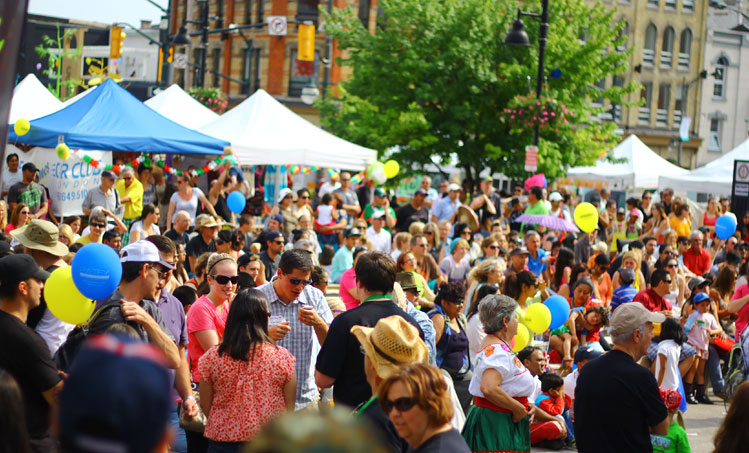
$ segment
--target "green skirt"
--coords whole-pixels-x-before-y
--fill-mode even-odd
[[[472,452],[515,453],[527,453],[531,451],[529,416],[516,423],[512,422],[512,415],[473,405],[469,412],[463,429],[462,434]]]

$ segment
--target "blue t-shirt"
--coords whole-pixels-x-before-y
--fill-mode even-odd
[[[623,285],[613,291],[612,299],[610,304],[612,309],[613,310],[623,303],[627,303],[632,301],[634,297],[637,293],[637,290],[633,286],[629,285]]]
[[[528,270],[534,273],[537,277],[541,277],[542,273],[547,269],[547,264],[543,261],[547,254],[544,250],[539,248],[537,251],[537,256],[535,260],[529,253]]]

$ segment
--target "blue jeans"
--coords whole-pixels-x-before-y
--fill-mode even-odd
[[[187,442],[185,432],[179,425],[179,406],[175,404],[170,410],[169,419],[169,423],[172,427],[175,433],[175,437],[170,447],[170,451],[177,453],[187,453]]]
[[[215,441],[208,439],[208,448],[207,453],[238,453],[241,449],[244,444],[240,442],[221,442]]]
[[[714,392],[722,390],[724,386],[724,382],[721,369],[719,352],[714,345],[709,345],[708,349],[709,355],[706,366]]]
[[[556,416],[561,418],[564,420],[567,431],[567,436],[566,441],[568,445],[571,445],[574,440],[574,425],[569,410],[565,410],[561,416]]]

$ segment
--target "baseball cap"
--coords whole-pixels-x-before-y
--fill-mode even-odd
[[[619,273],[620,279],[621,281],[626,284],[630,284],[634,282],[636,277],[634,270],[626,267],[622,267],[619,269]]]
[[[556,192],[552,192],[549,196],[549,201],[562,201],[563,199],[562,195],[558,192],[554,191]]]
[[[385,211],[383,210],[375,210],[372,215],[371,218],[373,219],[377,219],[385,217]]]
[[[30,255],[22,254],[16,254],[14,255],[8,255],[0,259],[0,286],[13,286],[30,278],[35,278],[44,282],[49,277],[49,273],[41,269]]]
[[[168,428],[169,414],[172,396],[169,373],[163,364],[163,353],[147,343],[127,341],[110,335],[100,335],[89,340],[77,355],[59,398],[60,440],[65,450],[90,453],[121,452],[152,452]]]
[[[511,251],[510,256],[511,257],[519,255],[529,255],[529,252],[527,248],[523,246],[519,247],[517,247]]]
[[[120,253],[120,260],[122,263],[129,262],[134,262],[157,263],[168,269],[174,269],[175,265],[166,261],[162,260],[158,248],[151,242],[147,240],[139,240],[139,241],[129,244],[122,249]]]
[[[386,193],[380,188],[376,188],[374,191],[374,196],[377,197],[386,197]]]
[[[284,224],[284,219],[282,215],[280,214],[273,214],[271,217],[271,219],[276,221],[280,224]]]
[[[491,174],[487,174],[481,178],[481,181],[486,182],[493,182],[493,178]]]
[[[625,208],[621,208],[621,207],[617,209],[617,214],[625,214]]]
[[[707,281],[707,280],[699,276],[695,276],[690,279],[688,283],[688,287],[690,291],[694,291],[695,288],[702,286],[710,282]]]
[[[283,200],[286,196],[291,195],[292,195],[292,198],[296,198],[294,196],[295,194],[292,189],[288,188],[285,188],[279,191],[279,202]]]
[[[117,178],[114,172],[110,170],[105,170],[101,173],[101,177],[104,177],[112,179],[112,180],[116,180]]]
[[[602,353],[588,346],[585,346],[578,348],[574,355],[574,363],[576,364],[583,361],[587,360],[591,360],[600,357]]]
[[[6,242],[7,241],[0,240],[0,258],[4,257],[10,254],[12,254],[12,251],[10,243]]]
[[[647,322],[654,322],[659,323],[665,321],[666,318],[664,314],[651,312],[640,303],[635,301],[619,305],[610,318],[610,327],[609,331],[612,336],[617,334],[631,332]]]
[[[427,193],[423,188],[419,188],[415,191],[414,196],[419,195],[427,195]]]
[[[458,191],[460,190],[460,186],[458,184],[452,183],[448,186],[448,191]]]
[[[361,231],[357,228],[350,228],[352,229],[347,229],[344,234],[345,238],[362,236],[362,235]]]
[[[268,241],[273,241],[278,238],[284,238],[283,234],[279,231],[269,231],[265,233],[265,240]]]
[[[28,171],[35,172],[39,171],[37,167],[31,162],[26,162],[22,167],[22,171]]]
[[[692,303],[695,304],[708,300],[710,300],[710,297],[705,293],[700,292],[700,293],[695,294],[692,299]]]

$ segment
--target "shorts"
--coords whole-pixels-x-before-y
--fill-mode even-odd
[[[567,325],[565,324],[556,329],[550,331],[551,336],[552,335],[561,335],[565,333],[570,333],[570,331]]]
[[[682,344],[680,353],[679,362],[693,355],[697,354],[697,350],[686,342]],[[653,363],[656,359],[658,346],[658,342],[651,342],[648,351],[648,357]]]

